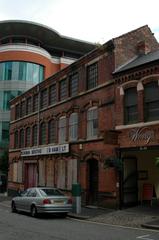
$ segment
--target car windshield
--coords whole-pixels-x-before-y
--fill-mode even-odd
[[[44,196],[63,196],[64,194],[60,191],[57,189],[53,189],[47,188],[49,189],[43,188],[45,189],[40,189],[40,193]]]

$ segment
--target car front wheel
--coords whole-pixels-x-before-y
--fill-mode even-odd
[[[13,213],[16,213],[17,211],[15,203],[16,202],[12,202],[11,208]]]
[[[36,206],[32,206],[31,209],[31,211],[30,212],[32,217],[37,217],[37,210]]]

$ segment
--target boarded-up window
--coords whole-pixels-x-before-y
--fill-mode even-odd
[[[39,186],[45,186],[45,164],[44,160],[39,160]]]
[[[21,183],[22,181],[22,161],[19,161],[17,165],[17,182]]]
[[[47,163],[47,186],[55,187],[53,186],[55,186],[54,179],[54,164],[53,160],[48,160]]]
[[[13,182],[17,182],[17,174],[18,168],[18,164],[19,163],[15,162],[13,164]]]
[[[61,189],[65,189],[66,188],[65,184],[66,186],[65,181],[66,175],[65,160],[59,160],[58,163],[58,168],[57,183],[57,187]]]
[[[68,161],[67,162],[67,189],[70,190],[72,189],[72,185],[73,183],[77,183],[77,159],[72,159]]]

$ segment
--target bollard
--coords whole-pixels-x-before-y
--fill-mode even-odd
[[[74,213],[80,214],[81,212],[81,185],[78,183],[74,184],[72,184],[72,188],[73,204],[73,212],[76,212]]]

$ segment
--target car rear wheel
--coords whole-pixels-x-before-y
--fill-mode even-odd
[[[11,208],[13,213],[16,213],[17,211],[15,203],[16,202],[12,202]]]
[[[32,217],[37,217],[37,209],[35,205],[34,204],[31,208],[31,211],[30,212]]]

